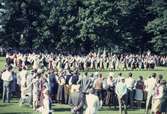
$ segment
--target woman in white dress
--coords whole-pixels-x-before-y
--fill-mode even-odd
[[[50,100],[49,93],[48,89],[46,85],[44,85],[43,96],[44,96],[43,103],[43,107],[42,114],[50,114]]]
[[[33,86],[33,92],[32,90],[33,94],[33,110],[36,110],[38,101],[39,91],[39,78],[37,76],[32,80]]]
[[[100,107],[100,102],[98,96],[94,94],[93,88],[92,91],[91,89],[88,95],[86,95],[86,99],[87,107],[85,113],[86,114],[96,114],[98,110]]]

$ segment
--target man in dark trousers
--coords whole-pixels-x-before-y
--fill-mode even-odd
[[[88,73],[86,72],[84,76],[81,80],[78,81],[78,84],[80,84],[82,93],[86,94],[87,92],[88,94],[88,89],[90,89],[92,85],[92,81],[90,77],[88,77]]]
[[[79,91],[79,85],[76,85],[76,86],[72,88],[74,92],[72,93],[69,100],[69,104],[72,106],[71,111],[72,114],[83,114],[83,112],[84,100],[85,102],[84,98],[85,100],[84,94]]]

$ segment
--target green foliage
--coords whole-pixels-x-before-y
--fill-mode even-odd
[[[147,24],[146,29],[152,36],[152,38],[151,42],[153,46],[154,51],[163,55],[166,55],[167,53],[167,7],[166,9],[167,5],[167,1],[163,0],[158,0],[160,1],[155,2],[153,6],[149,8],[152,12],[154,12],[155,15],[156,13],[156,18],[152,21],[151,21]]]
[[[155,52],[162,54],[165,54],[166,38],[166,20],[167,14],[165,1],[161,0],[160,1],[144,0],[77,0],[2,0],[0,7],[0,18],[1,16],[0,23],[0,33],[1,37],[0,42],[3,46],[8,47],[12,47],[28,49],[58,50],[62,50],[78,52],[87,52],[91,51],[105,48],[117,52],[141,52],[146,51],[150,49]]]

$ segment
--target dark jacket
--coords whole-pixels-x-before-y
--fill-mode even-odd
[[[84,95],[82,93],[78,92],[75,92],[71,94],[69,101],[69,103],[72,107],[72,109],[71,109],[73,114],[83,114],[84,99]]]

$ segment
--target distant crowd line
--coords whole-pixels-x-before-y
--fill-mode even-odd
[[[162,75],[154,73],[145,80],[141,75],[137,80],[133,78],[133,74],[129,73],[128,77],[126,78],[120,73],[117,75],[112,72],[109,73],[107,77],[104,77],[102,73],[96,72],[91,74],[86,72],[84,74],[80,74],[80,70],[85,70],[89,68],[98,70],[105,69],[105,65],[104,64],[108,63],[112,70],[117,70],[117,65],[110,64],[110,61],[119,61],[125,58],[124,63],[128,65],[129,61],[131,61],[130,69],[136,66],[131,63],[145,62],[149,65],[148,69],[151,69],[161,63],[161,59],[166,57],[161,57],[153,55],[149,53],[145,55],[125,55],[120,56],[112,54],[110,55],[105,53],[101,54],[95,53],[91,53],[86,56],[59,55],[49,54],[34,54],[8,53],[6,56],[6,67],[1,73],[0,77],[1,81],[0,85],[1,89],[3,102],[10,102],[10,99],[15,96],[20,98],[20,105],[27,104],[33,107],[33,110],[41,112],[43,114],[48,114],[52,113],[52,104],[54,103],[67,104],[71,105],[71,114],[96,114],[101,107],[105,105],[110,107],[113,106],[116,108],[119,107],[119,113],[121,114],[124,112],[126,114],[128,113],[127,109],[146,107],[146,114],[147,114],[151,106],[151,112],[155,114],[167,114],[167,89],[166,80],[164,80]],[[154,62],[154,67],[151,66]],[[128,68],[128,66],[124,68]]]
[[[90,53],[86,55],[73,55],[67,54],[69,55],[57,54],[52,54],[54,53],[49,54],[39,53],[41,54],[29,53],[25,54],[19,53],[7,53],[6,56],[6,62],[9,66],[9,64],[14,64],[12,65],[20,67],[25,66],[31,66],[35,69],[39,67],[49,67],[49,69],[62,69],[60,68],[66,69],[70,69],[74,70],[75,69],[84,71],[89,70],[93,70],[97,71],[108,70],[112,71],[117,70],[140,70],[144,69],[147,70],[154,69],[158,66],[167,66],[167,56],[164,56],[152,55],[149,53],[140,55],[138,54],[122,54],[102,53]]]

